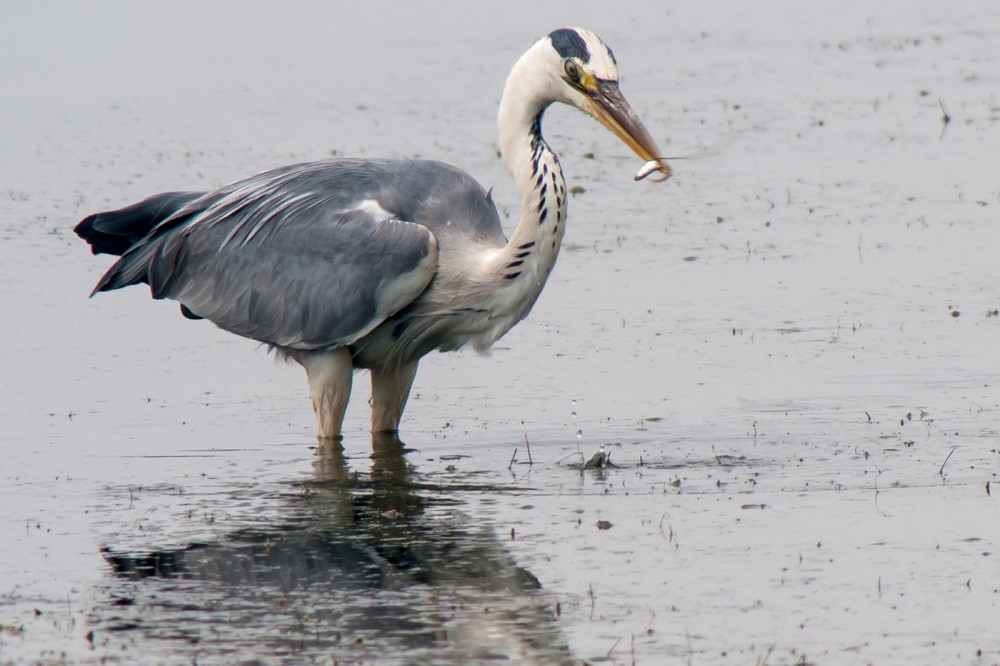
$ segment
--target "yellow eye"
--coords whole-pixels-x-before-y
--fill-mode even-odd
[[[564,70],[567,76],[571,79],[575,81],[579,80],[580,73],[578,68],[575,62],[571,59],[566,59],[564,63]]]

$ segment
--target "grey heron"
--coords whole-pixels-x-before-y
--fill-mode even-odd
[[[449,351],[469,345],[483,352],[529,313],[554,266],[566,227],[567,189],[560,162],[541,135],[544,110],[555,101],[571,105],[596,118],[647,163],[635,179],[657,172],[659,181],[671,174],[656,145],[620,91],[617,64],[611,51],[592,31],[564,27],[540,39],[515,64],[507,80],[498,111],[499,150],[523,200],[520,218],[508,240],[490,195],[468,174],[442,162],[406,159],[334,159],[291,165],[260,173],[209,192],[172,192],[155,195],[123,209],[88,216],[74,228],[94,252],[120,256],[90,294],[146,283],[154,299],[175,299],[186,317],[210,320],[223,329],[261,342],[303,365],[306,372],[320,439],[339,438],[355,369],[370,369],[372,388],[372,432],[396,432],[421,358],[432,350]]]

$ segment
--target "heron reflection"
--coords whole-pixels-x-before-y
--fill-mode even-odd
[[[402,655],[401,663],[466,663],[503,658],[522,663],[575,663],[557,621],[554,601],[546,595],[536,577],[518,565],[490,529],[474,525],[462,510],[464,493],[502,489],[472,484],[453,486],[432,483],[414,471],[406,458],[404,444],[393,434],[379,434],[372,437],[373,454],[369,473],[351,469],[338,442],[325,443],[317,449],[314,479],[288,485],[277,499],[281,504],[274,520],[227,532],[216,539],[148,552],[122,552],[110,546],[103,553],[116,574],[109,602],[101,612],[97,627],[140,633],[145,639],[195,647],[201,655],[226,659],[240,653],[291,659],[326,652],[341,659],[377,657],[390,662]]]

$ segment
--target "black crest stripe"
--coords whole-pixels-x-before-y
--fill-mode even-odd
[[[560,29],[552,32],[549,36],[556,51],[564,58],[575,58],[584,63],[589,63],[591,55],[586,43],[577,31],[572,29]]]

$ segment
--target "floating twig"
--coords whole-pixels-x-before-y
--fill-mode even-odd
[[[529,462],[529,466],[530,468],[533,464],[530,448],[530,444],[526,432],[524,436]]]
[[[944,477],[943,470],[950,458],[958,447],[957,446],[952,448],[947,457],[946,457],[939,470],[939,475]]]
[[[874,468],[878,471],[874,483],[875,496],[874,497],[874,502],[876,510],[881,516],[889,517],[889,515],[881,510],[878,503],[878,498],[880,491],[878,487],[878,481],[883,472],[889,470],[883,470],[879,468],[876,464]]]
[[[508,470],[511,470],[512,466],[516,459],[517,447],[515,447],[515,448],[508,466]]]
[[[939,99],[939,105],[943,114],[942,119],[942,123],[946,125],[952,120],[946,109],[943,103],[943,100]]]
[[[611,652],[615,649],[621,640],[621,637],[619,637],[607,652],[607,658],[610,659]]]
[[[942,101],[939,97],[938,101],[943,115],[941,119],[942,123],[941,131],[939,136],[939,140],[943,139],[946,130],[951,120],[951,118],[946,109]]]

